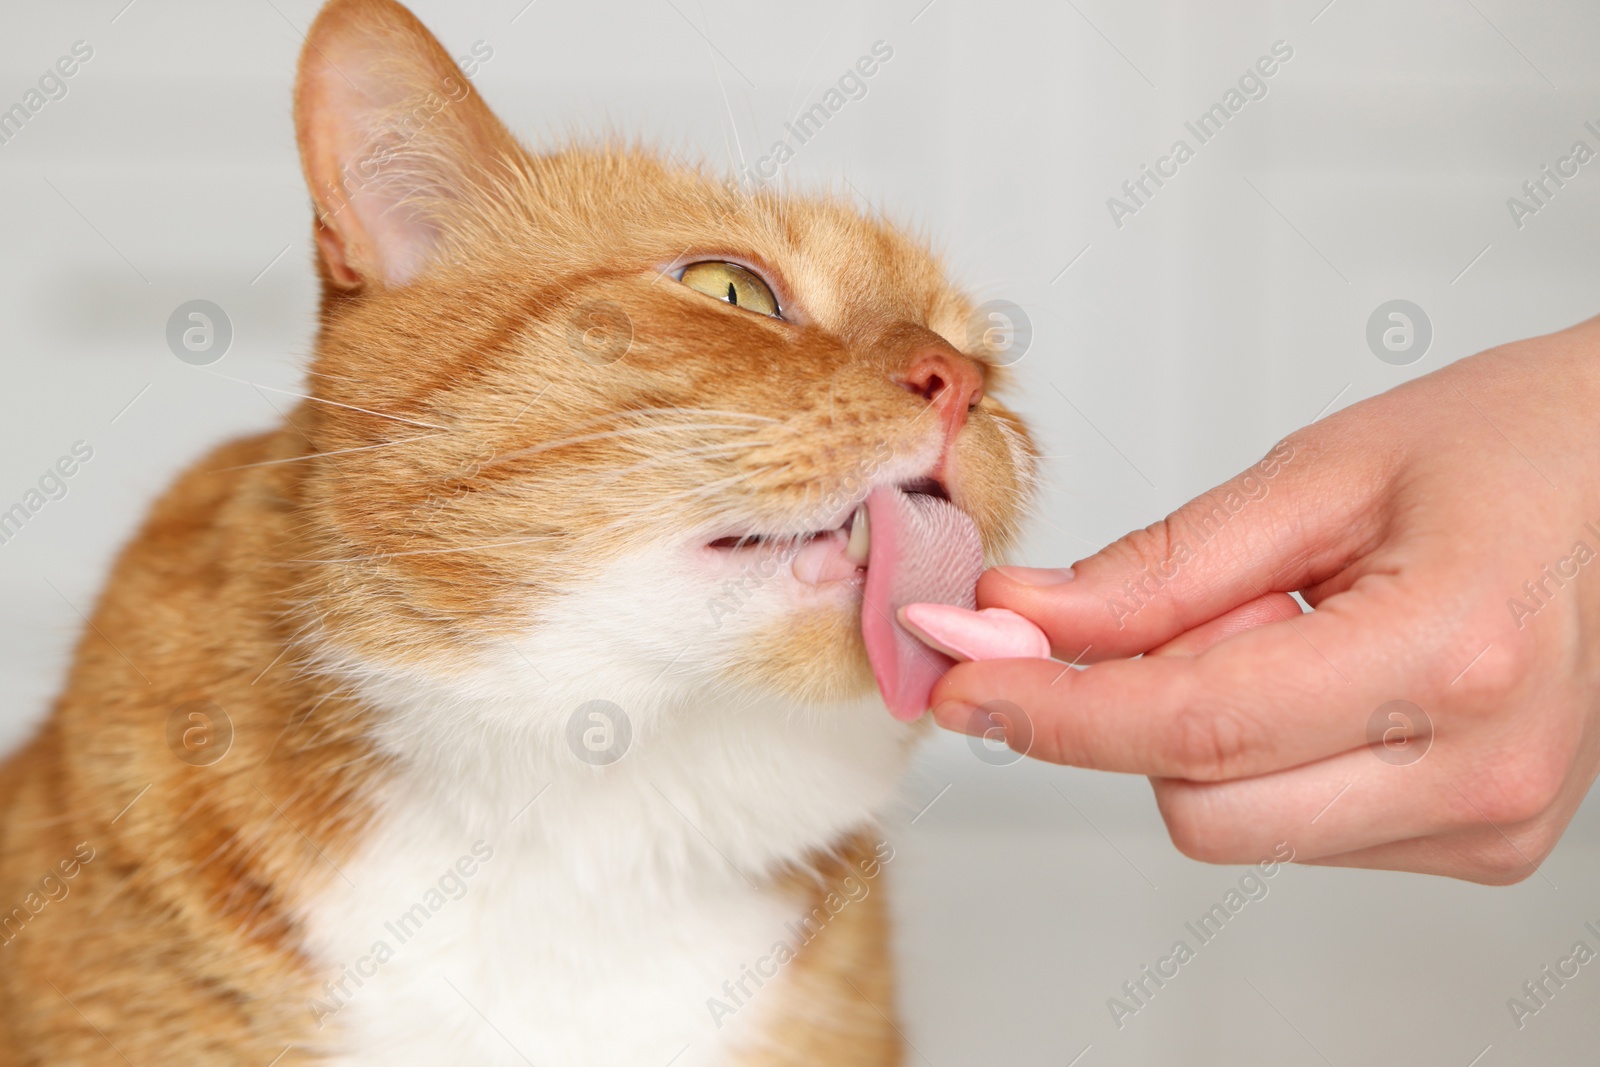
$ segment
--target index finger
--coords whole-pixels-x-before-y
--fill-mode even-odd
[[[1391,460],[1387,452],[1351,452],[1339,446],[1364,416],[1358,404],[1277,444],[1263,459],[1232,480],[1192,500],[1161,521],[1127,535],[1062,573],[1002,567],[984,573],[976,590],[979,607],[1006,607],[1035,622],[1050,636],[1056,654],[1090,661],[1141,654],[1242,604],[1274,592],[1287,593],[1322,582],[1365,553],[1384,527],[1376,503],[1382,499],[1379,467]]]
[[[1349,591],[1329,600],[1318,610],[1238,633],[1199,653],[1101,662],[1080,670],[1051,661],[999,660],[958,664],[937,684],[932,694],[935,717],[941,726],[966,732],[989,725],[973,709],[996,711],[999,718],[1022,716],[1032,728],[1028,754],[1047,761],[1106,770],[1202,781],[1231,780],[1295,766],[1368,744],[1367,727],[1375,709],[1397,698],[1422,702],[1449,681],[1421,676],[1438,657],[1428,656],[1425,642],[1439,639],[1437,624],[1430,627],[1402,597]]]

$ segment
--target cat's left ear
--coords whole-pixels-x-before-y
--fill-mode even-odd
[[[295,96],[295,120],[302,161],[317,211],[316,237],[328,280],[342,288],[404,284],[423,271],[440,246],[451,213],[487,185],[483,179],[522,153],[512,136],[486,106],[440,43],[407,9],[392,0],[330,0],[311,27],[301,56]]]

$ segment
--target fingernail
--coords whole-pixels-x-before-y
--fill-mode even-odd
[[[1002,566],[995,568],[997,572],[1010,580],[1033,587],[1045,587],[1057,585],[1070,581],[1076,576],[1072,568],[1038,568],[1015,566]]]
[[[1004,608],[988,608],[977,611],[940,603],[914,603],[903,606],[897,616],[903,626],[926,644],[959,660],[979,661],[994,659],[1033,658],[1046,659],[1050,658],[1050,640],[1042,630],[1023,616]]]
[[[940,704],[931,711],[938,725],[944,728],[973,736],[982,736],[995,725],[986,715],[976,714],[977,710],[974,706],[960,700],[948,700]]]

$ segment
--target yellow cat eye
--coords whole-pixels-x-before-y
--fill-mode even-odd
[[[692,264],[684,269],[680,277],[682,283],[692,289],[753,312],[775,317],[780,314],[776,298],[766,283],[751,271],[734,263],[719,261],[708,261]]]

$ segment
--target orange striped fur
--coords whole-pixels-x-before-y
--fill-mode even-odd
[[[560,721],[454,730],[449,753],[408,747],[406,687],[474,694],[522,664],[505,650],[531,647],[619,568],[691,533],[799,520],[834,490],[873,477],[909,477],[931,454],[924,402],[892,380],[912,352],[933,344],[977,361],[988,392],[955,441],[947,487],[996,553],[1012,538],[1033,473],[1027,431],[994,396],[1003,372],[968,344],[969,305],[920,242],[837,201],[744,192],[640,150],[604,146],[535,154],[516,144],[427,31],[392,0],[332,0],[311,30],[297,85],[296,123],[314,201],[324,303],[306,394],[277,430],[215,449],[166,492],[118,561],[48,721],[0,770],[0,1064],[364,1064],[357,1020],[383,1016],[376,987],[324,1021],[312,1009],[341,964],[323,949],[334,900],[370,884],[372,842],[395,832],[397,783],[425,782],[428,764],[503,767],[526,745],[530,766],[567,766]],[[919,730],[890,723],[877,700],[859,640],[859,601],[806,592],[774,614],[770,591],[733,624],[641,616],[644,609],[607,599],[634,655],[674,686],[689,675],[708,697],[757,693],[826,723],[843,706],[885,741],[862,795],[887,797]],[[900,1062],[884,898],[889,863],[740,1011],[742,1033],[705,1063],[874,1067]],[[757,813],[641,791],[641,814],[671,828],[685,811],[733,857],[744,845],[765,858],[708,876],[802,920],[878,854],[867,803],[859,822],[782,847],[763,840]],[[675,263],[730,258],[760,271],[794,315],[786,322],[728,307],[664,275]],[[452,910],[486,907],[521,850],[560,834],[561,784],[523,814],[495,813],[495,858]],[[631,752],[613,768],[575,767],[573,788],[600,789],[674,729],[672,715],[639,713]],[[628,333],[624,359],[592,359],[595,323]],[[343,181],[340,173],[385,151],[369,182]],[[554,660],[527,664],[560,689],[567,667]],[[608,1063],[599,1052],[537,1062]],[[689,629],[706,638],[667,662]],[[215,763],[203,751],[224,734],[232,741]],[[779,744],[747,757],[785,765]],[[891,456],[882,475],[864,464],[872,454]],[[722,996],[710,980],[695,1002]],[[669,875],[690,859],[661,858]]]

